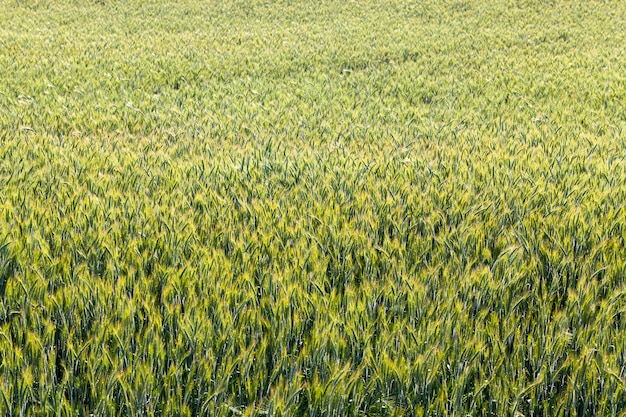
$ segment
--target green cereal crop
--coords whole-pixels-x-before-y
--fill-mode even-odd
[[[539,416],[623,416],[626,410],[626,2],[590,0],[322,0],[315,2],[295,0],[0,0],[0,415],[5,416]]]

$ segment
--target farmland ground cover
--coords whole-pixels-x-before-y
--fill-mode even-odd
[[[0,0],[0,415],[54,416],[415,415],[624,415],[626,399],[626,3],[618,1],[406,0],[364,1],[92,1]]]

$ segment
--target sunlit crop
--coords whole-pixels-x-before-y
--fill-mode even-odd
[[[626,403],[626,2],[586,0],[423,0],[294,1],[229,0],[0,0],[0,416],[429,416],[442,415],[543,416],[624,416]]]

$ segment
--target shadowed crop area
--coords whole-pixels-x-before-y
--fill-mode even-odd
[[[626,405],[626,1],[496,0],[220,1],[0,0],[0,415],[5,416],[541,416],[622,416]]]

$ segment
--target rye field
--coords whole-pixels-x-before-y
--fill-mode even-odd
[[[626,2],[607,0],[275,0],[0,0],[0,416],[47,416],[622,416],[626,413]]]

